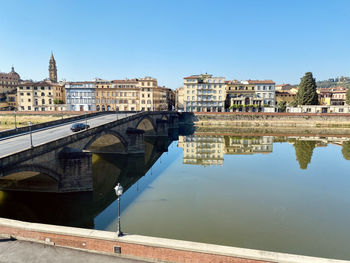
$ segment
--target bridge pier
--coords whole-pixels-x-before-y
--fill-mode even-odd
[[[145,148],[144,137],[144,131],[139,129],[128,127],[126,131],[126,136],[128,137],[128,141],[129,141],[127,149],[127,153],[144,153]]]
[[[157,129],[156,137],[157,136],[168,136],[168,122],[169,124],[168,120],[158,119],[156,119]]]
[[[169,119],[169,127],[172,128],[177,129],[179,126],[179,118],[176,116],[170,116]]]
[[[83,152],[75,149],[67,148],[58,155],[59,168],[61,175],[61,179],[58,185],[58,192],[68,192],[93,191],[92,163],[92,152]]]

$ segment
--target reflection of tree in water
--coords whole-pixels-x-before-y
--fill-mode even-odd
[[[313,152],[314,149],[316,145],[316,141],[306,141],[298,140],[294,143],[294,147],[296,152],[296,158],[299,163],[301,169],[307,169],[308,164],[310,163]]]
[[[342,147],[342,152],[343,156],[346,160],[350,160],[350,141],[345,141],[347,142],[343,142]]]

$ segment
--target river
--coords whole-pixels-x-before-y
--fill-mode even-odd
[[[117,213],[117,203],[113,187],[117,182],[121,182],[125,190],[121,200],[121,213],[122,231],[129,233],[273,251],[329,258],[350,259],[350,229],[348,225],[350,221],[350,142],[348,137],[332,137],[311,135],[305,136],[280,136],[253,134],[243,136],[217,133],[194,132],[196,133],[179,137],[177,141],[159,140],[149,140],[146,144],[146,154],[139,156],[124,156],[108,154],[93,155],[94,193],[57,194],[16,192],[0,192],[0,216],[28,221],[73,226],[112,231],[116,231]]]

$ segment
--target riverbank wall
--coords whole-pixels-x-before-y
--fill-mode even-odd
[[[112,232],[77,228],[24,222],[10,219],[0,218],[0,237],[43,243],[49,245],[77,249],[91,252],[122,256],[149,260],[153,262],[169,262],[232,263],[270,263],[274,262],[289,263],[349,263],[350,261],[320,258],[249,249],[216,245],[185,241],[128,234],[121,237],[117,237],[116,233]]]
[[[194,124],[200,126],[231,126],[254,127],[337,127],[350,128],[350,114],[323,114],[301,113],[239,113],[223,112],[225,113],[209,112],[205,113],[197,112],[190,115]]]

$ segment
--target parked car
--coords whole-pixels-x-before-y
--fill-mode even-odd
[[[89,129],[90,127],[90,126],[84,123],[76,123],[72,125],[71,128],[72,131],[75,132],[86,129]]]

